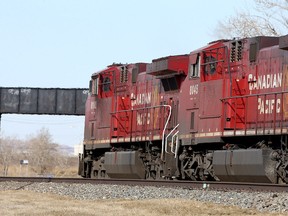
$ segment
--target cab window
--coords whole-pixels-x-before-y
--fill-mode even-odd
[[[94,77],[91,81],[90,79],[89,88],[89,92],[94,95],[98,95],[98,91],[99,79],[97,76],[95,79]]]
[[[189,67],[190,74],[190,78],[194,78],[199,77],[200,73],[200,58],[199,54],[194,54],[191,59],[190,64],[190,69]]]
[[[105,77],[103,81],[102,90],[103,92],[107,92],[111,90],[110,89],[111,81],[109,77]]]

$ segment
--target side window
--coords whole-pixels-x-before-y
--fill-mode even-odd
[[[208,48],[201,53],[201,64],[201,81],[207,81],[219,79],[222,79],[225,71],[224,66],[227,62],[226,58],[227,58],[226,50],[227,50],[226,46],[221,45],[223,44],[218,44],[217,46],[211,47]]]
[[[92,88],[93,85],[93,80],[90,80],[89,83],[89,93],[91,93],[93,94],[92,91],[93,86]]]
[[[193,54],[190,64],[190,78],[192,78],[199,77],[200,73],[200,58],[199,54],[195,54],[194,56]]]
[[[171,91],[179,89],[178,81],[176,77],[172,77],[168,78],[165,78],[161,79],[161,82],[164,89],[164,91]]]
[[[216,71],[216,58],[215,58],[212,56],[207,56],[205,59],[205,74],[210,75],[208,74],[213,75]]]
[[[110,87],[111,81],[109,77],[105,77],[103,81],[103,87],[102,88],[103,92],[107,92],[110,91]]]
[[[93,94],[94,95],[98,95],[98,91],[99,79],[98,77],[94,78],[92,79],[94,80],[90,80],[89,87],[89,92]]]
[[[98,90],[99,78],[98,77],[94,80],[93,84],[94,82],[94,88],[93,88],[95,96],[96,95],[98,95]]]

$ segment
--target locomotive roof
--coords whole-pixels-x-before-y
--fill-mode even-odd
[[[206,45],[190,52],[191,53],[196,53],[206,49],[218,43],[224,43],[229,41],[230,40],[226,40],[222,39],[223,40],[219,40],[210,42]]]
[[[171,55],[163,57],[162,57],[155,59],[152,60],[152,64],[154,62],[163,60],[168,58],[172,58],[176,57],[174,58],[179,57],[188,56],[188,54],[182,54],[178,55]]]
[[[139,62],[137,63],[125,63],[127,64],[119,63],[114,63],[110,65],[109,65],[105,68],[97,71],[92,74],[92,78],[93,77],[103,72],[104,71],[109,70],[107,69],[115,68],[126,65],[128,66],[131,65],[146,64],[148,64],[143,62]]]

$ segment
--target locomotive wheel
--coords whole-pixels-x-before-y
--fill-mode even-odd
[[[157,167],[156,170],[150,170],[146,171],[146,175],[145,179],[152,180],[158,180],[162,178],[163,174],[163,170],[159,167]]]
[[[205,175],[204,174],[204,169],[200,168],[198,172],[199,179],[203,181],[207,180],[206,179]]]

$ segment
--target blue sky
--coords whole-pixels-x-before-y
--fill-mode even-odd
[[[123,0],[119,1],[113,0],[12,0],[0,0],[0,87],[34,87],[87,88],[91,74],[114,62],[130,63],[137,62],[149,62],[153,59],[176,54],[185,54],[210,42],[217,39],[214,30],[219,21],[223,21],[236,12],[246,1],[231,1],[227,0],[209,1],[202,1],[180,0],[176,1],[162,0],[151,0],[141,1]],[[84,117],[20,115],[2,115],[1,128],[1,133],[7,136],[15,136],[19,138],[26,138],[29,134],[34,134],[43,127],[48,128],[56,143],[72,146],[81,142],[83,138]]]

